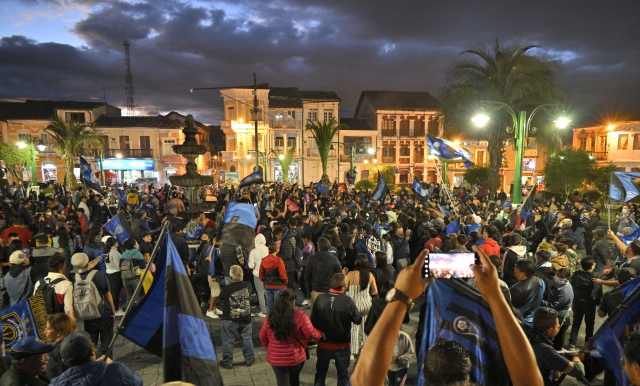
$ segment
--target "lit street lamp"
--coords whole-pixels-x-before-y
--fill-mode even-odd
[[[516,160],[514,173],[513,192],[511,199],[513,204],[520,204],[522,191],[522,169],[525,139],[528,137],[530,132],[535,134],[536,128],[530,128],[531,121],[537,112],[549,108],[562,106],[558,104],[545,104],[535,107],[527,119],[526,111],[520,111],[518,117],[511,106],[505,103],[497,101],[481,101],[482,106],[493,106],[496,111],[503,107],[511,116],[513,123],[513,127],[507,127],[507,133],[514,133],[516,152]],[[479,127],[483,127],[491,118],[484,114],[479,114],[472,118],[472,122]],[[554,121],[557,127],[561,129],[566,128],[571,121],[565,117],[561,117]]]
[[[26,140],[20,140],[17,144],[18,147],[22,149],[29,147],[31,158],[31,181],[32,185],[37,185],[36,167],[35,160],[36,152],[35,148],[42,152],[46,149],[46,145],[44,143],[41,138],[37,145],[34,143],[33,138],[29,135]]]

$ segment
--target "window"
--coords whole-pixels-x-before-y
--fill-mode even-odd
[[[325,110],[323,111],[324,117],[324,121],[326,122],[330,121],[333,117],[333,111],[331,110]]]
[[[295,119],[295,111],[288,111],[287,113],[288,119],[291,120]]]
[[[235,136],[230,136],[226,139],[228,139],[227,146],[227,150],[230,151],[236,151],[236,140]]]
[[[536,159],[534,158],[524,158],[523,161],[523,170],[530,171],[535,171],[536,169]]]
[[[618,150],[627,150],[628,148],[629,135],[627,134],[620,134],[618,137]]]
[[[414,137],[425,137],[425,125],[423,120],[415,120],[414,123]]]
[[[394,136],[396,135],[395,130],[395,120],[391,119],[383,119],[381,125],[382,136]]]
[[[85,123],[85,113],[83,112],[76,113],[66,112],[65,115],[65,121],[68,122]]]
[[[400,174],[399,179],[399,183],[408,183],[409,181],[409,176],[408,172],[404,172]]]
[[[317,121],[317,116],[318,112],[317,109],[309,109],[308,114],[308,121],[315,122]]]
[[[296,147],[296,137],[288,137],[287,140],[287,149],[294,148]]]
[[[283,118],[283,112],[279,111],[277,112],[275,112],[275,119],[278,120],[282,120]]]
[[[151,149],[150,138],[150,136],[140,136],[140,148],[143,149]]]
[[[607,137],[606,135],[604,136],[599,136],[599,151],[604,152],[608,151],[607,150]]]
[[[635,133],[634,135],[633,150],[640,150],[640,133]]]
[[[177,144],[175,139],[166,139],[164,140],[163,141],[163,153],[165,156],[169,156],[176,155],[176,154],[173,150],[173,146]]]
[[[234,120],[236,119],[236,115],[235,106],[227,106],[227,120]]]
[[[130,149],[130,143],[129,136],[120,136],[119,139],[120,147],[118,148],[123,149]]]
[[[275,137],[274,142],[274,146],[277,147],[284,147],[284,138],[282,137]]]
[[[396,154],[395,148],[389,147],[383,147],[382,150],[382,162],[391,162],[391,163],[395,162]]]
[[[419,163],[424,162],[424,146],[420,145],[414,147],[414,161],[415,162]]]
[[[410,122],[408,119],[404,119],[400,121],[400,136],[404,136],[408,137],[410,134]]]
[[[476,164],[480,165],[484,164],[485,152],[484,150],[478,150],[476,154]]]
[[[586,149],[587,139],[588,138],[579,138],[579,148],[582,149]]]
[[[29,134],[18,134],[18,142],[21,142],[28,143],[32,140],[32,136]]]
[[[406,157],[410,156],[410,148],[407,146],[401,146],[400,149],[400,156],[402,157]]]
[[[437,119],[432,116],[429,118],[428,125],[428,133],[435,136],[438,136],[439,132],[439,120]]]

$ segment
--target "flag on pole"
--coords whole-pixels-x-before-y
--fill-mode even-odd
[[[633,232],[628,235],[624,236],[623,235],[620,239],[627,245],[631,242],[640,238],[640,228],[636,228]]]
[[[127,315],[120,333],[125,337],[156,355],[163,357],[165,382],[182,381],[205,386],[222,386],[222,381],[213,344],[201,311],[182,262],[169,235],[167,234],[156,261],[156,270],[154,281],[145,297]]]
[[[613,172],[611,176],[609,195],[610,199],[620,202],[625,202],[629,201],[640,194],[640,193],[633,183],[633,179],[640,178],[640,173],[636,172]]]
[[[372,200],[376,201],[381,200],[384,196],[385,191],[387,186],[382,175],[382,173],[378,172],[378,178],[377,185],[375,189],[371,198]]]
[[[498,337],[493,316],[488,305],[477,291],[458,279],[437,280],[428,287],[423,335],[419,349],[418,363],[424,363],[429,348],[441,340],[454,340],[462,344],[470,355],[472,367],[469,380],[475,384],[484,384],[485,377],[492,377],[489,370],[492,366],[493,354],[498,344]],[[418,371],[418,385],[424,385],[424,374],[420,365]]]
[[[527,218],[534,215],[533,211],[534,203],[534,199],[531,197],[536,194],[535,193],[537,185],[534,185],[530,190],[525,198],[525,199],[521,207],[521,222],[525,222]]]
[[[446,210],[442,205],[438,204],[437,205],[438,209],[443,215],[448,216],[450,215],[450,211]]]
[[[452,221],[445,227],[444,232],[445,235],[458,233],[459,228],[459,224],[458,219],[456,219]]]
[[[117,206],[122,207],[127,204],[126,197],[126,196],[123,189],[116,187],[115,189],[118,197],[119,205]]]
[[[466,149],[462,147],[457,143],[440,138],[431,135],[427,135],[427,141],[430,155],[442,162],[450,163],[453,162],[462,162],[468,168],[474,165],[471,153]]]
[[[414,179],[411,189],[424,201],[428,200],[428,190],[423,188],[422,184],[418,181],[418,179],[414,177]]]
[[[243,247],[247,249],[250,249],[255,237],[255,229],[257,226],[257,220],[255,212],[255,208],[250,204],[233,202],[228,204],[224,215],[222,228],[220,231],[219,241]]]
[[[328,188],[322,180],[321,180],[316,184],[316,188],[319,194],[323,195],[329,190]]]
[[[89,188],[104,196],[104,192],[102,190],[100,183],[94,173],[91,167],[83,157],[79,157],[80,159],[80,176],[81,182],[85,184]]]
[[[31,336],[36,337],[47,342],[48,341],[45,331],[48,317],[42,292],[21,301],[1,311],[2,328],[3,330],[5,348],[10,349],[15,342],[23,338]]]
[[[118,243],[122,244],[126,239],[130,238],[133,232],[127,220],[122,211],[121,211],[104,225],[104,229],[117,239]]]
[[[238,190],[242,189],[244,187],[259,183],[261,184],[264,183],[263,176],[263,174],[261,170],[257,170],[249,175],[242,179],[238,186]]]

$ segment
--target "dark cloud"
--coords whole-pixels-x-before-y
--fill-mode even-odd
[[[559,65],[559,83],[567,93],[578,121],[591,120],[611,111],[640,111],[640,90],[632,79],[640,79],[639,2],[584,2],[580,0],[520,2],[516,5],[508,1],[405,2],[391,3],[387,0],[310,2],[306,0],[280,0],[265,2],[256,0],[183,2],[175,0],[138,1],[60,0],[28,1],[34,6],[86,7],[86,17],[76,23],[74,31],[88,46],[77,48],[62,44],[31,41],[19,36],[5,37],[0,42],[0,71],[5,75],[0,80],[0,98],[32,97],[67,98],[102,98],[102,86],[106,89],[108,103],[124,105],[124,82],[123,39],[130,39],[136,103],[148,113],[172,110],[195,113],[206,122],[217,123],[221,115],[219,95],[212,92],[188,94],[189,88],[252,83],[252,72],[258,73],[258,80],[274,85],[336,91],[343,99],[342,116],[352,115],[361,91],[367,89],[424,90],[438,96],[446,81],[446,68],[465,49],[476,43],[491,45],[497,37],[504,43],[520,40],[539,46],[539,52],[555,59]]]

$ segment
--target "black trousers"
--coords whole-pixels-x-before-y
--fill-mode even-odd
[[[93,343],[98,349],[99,353],[95,353],[98,358],[106,352],[113,337],[114,331],[114,319],[113,315],[106,316],[104,315],[97,319],[84,321],[84,329],[90,336],[90,338]]]
[[[123,287],[123,284],[120,271],[113,273],[107,273],[107,277],[109,284],[111,293],[113,298],[114,306],[116,309],[115,311],[119,310],[120,300],[120,293]]]

